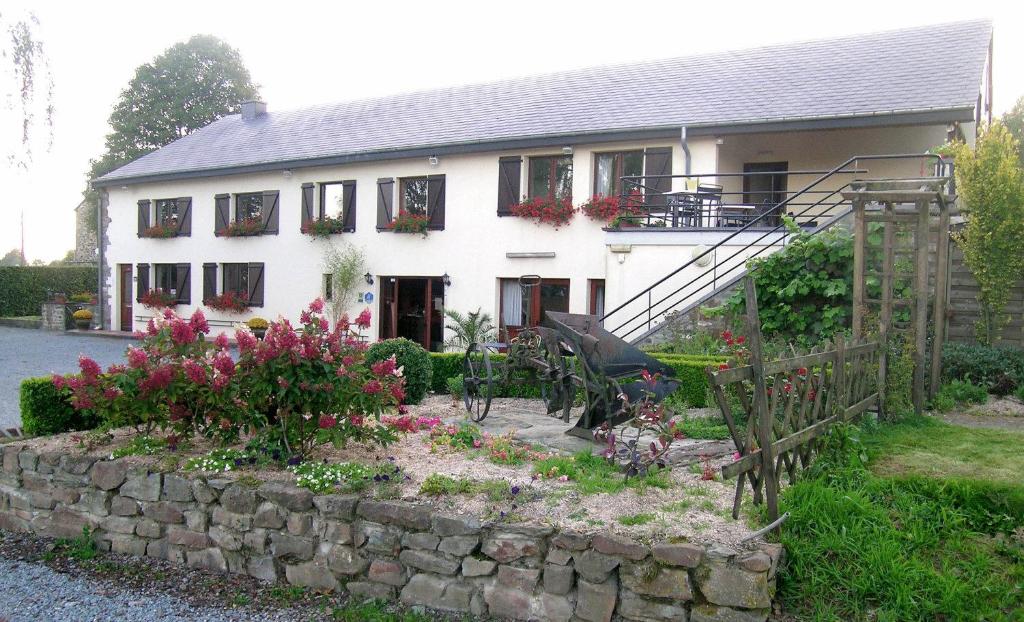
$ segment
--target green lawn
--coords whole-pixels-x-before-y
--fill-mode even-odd
[[[1024,621],[1024,486],[1018,480],[1024,466],[1024,435],[951,426],[929,419],[919,419],[881,427],[864,434],[862,447],[855,440],[826,460],[838,464],[783,491],[781,506],[792,515],[783,528],[782,539],[789,559],[781,575],[779,595],[787,612],[801,620],[954,621]],[[868,455],[867,468],[856,456]]]

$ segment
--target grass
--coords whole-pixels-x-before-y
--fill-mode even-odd
[[[787,562],[780,574],[779,595],[786,610],[801,620],[955,621],[996,620],[1024,620],[1024,486],[1006,478],[1009,469],[1021,467],[1021,435],[956,427],[921,418],[880,427],[865,436],[863,448],[854,439],[837,454],[823,458],[831,466],[783,491],[780,510],[792,512],[780,537],[787,550]],[[866,469],[856,456],[866,452],[869,459]]]
[[[635,489],[641,492],[648,487],[664,489],[671,486],[663,472],[655,470],[642,477],[625,478],[617,467],[601,457],[592,455],[589,451],[582,451],[570,457],[554,456],[535,461],[533,465],[535,473],[550,479],[565,477],[572,482],[580,493],[588,495],[606,493],[613,494],[629,488]]]
[[[66,557],[80,561],[87,561],[92,560],[98,556],[98,550],[96,544],[88,527],[83,527],[82,534],[76,538],[70,539],[58,539],[55,544],[52,550],[46,552],[42,557],[49,562],[58,557]]]
[[[368,601],[360,603],[349,602],[332,610],[332,618],[339,622],[430,622],[437,619],[431,615],[410,610],[398,610],[393,606],[381,601]]]
[[[656,516],[650,513],[637,513],[639,514],[627,515],[623,515],[616,518],[616,521],[625,526],[635,526],[647,524],[655,520]]]

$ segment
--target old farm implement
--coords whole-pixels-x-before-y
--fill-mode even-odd
[[[674,370],[602,328],[598,316],[547,311],[540,326],[527,326],[501,343],[474,343],[468,347],[463,360],[463,399],[471,419],[477,423],[486,417],[498,385],[523,382],[538,385],[548,414],[569,422],[571,409],[579,392],[583,398],[583,412],[575,425],[566,433],[588,439],[592,438],[592,430],[605,422],[615,426],[628,418],[623,397],[632,402],[644,396],[645,390],[654,393],[654,400],[659,401],[679,386],[673,378]],[[519,278],[524,294],[539,284],[539,277],[528,276]],[[647,384],[640,377],[644,370],[661,376],[652,387]],[[505,350],[502,360],[491,354]]]

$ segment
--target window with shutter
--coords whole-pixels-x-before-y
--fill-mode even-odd
[[[248,301],[250,306],[263,306],[264,302],[264,263],[250,263],[248,266]]]
[[[262,214],[262,232],[269,234],[277,234],[279,230],[279,219],[278,215],[279,191],[268,191],[263,193]]]
[[[137,275],[136,289],[137,293],[137,301],[141,302],[143,297],[149,290],[149,272],[150,268],[149,264],[138,264],[136,273]]]
[[[148,200],[140,200],[138,203],[138,217],[137,228],[139,237],[143,237],[147,235],[147,231],[150,226],[150,210],[151,202]]]
[[[221,294],[232,293],[242,297],[247,297],[249,293],[249,273],[248,268],[249,264],[245,263],[226,263],[222,265],[223,278]]]
[[[530,198],[567,199],[572,200],[572,179],[573,161],[571,155],[552,156],[530,157],[530,166],[528,190]]]
[[[177,295],[177,264],[153,264],[154,277],[153,284],[154,289],[162,291],[173,295]]]
[[[220,194],[215,196],[215,235],[224,235],[230,224],[230,195],[226,194]]]
[[[399,208],[399,214],[411,214],[421,216],[427,215],[428,205],[429,201],[428,194],[428,177],[411,177],[400,179]]]
[[[301,187],[302,192],[301,211],[301,218],[300,227],[314,220],[314,196],[315,184],[311,183],[304,183]]]
[[[191,264],[187,263],[181,263],[176,266],[175,278],[176,276],[176,299],[179,304],[191,304],[191,287],[190,272]]]
[[[426,212],[428,219],[428,228],[434,230],[443,230],[445,226],[445,175],[431,175],[426,178],[427,186],[427,208]]]
[[[177,206],[178,222],[177,235],[187,237],[191,235],[191,205],[192,201],[191,197],[183,197],[176,199]]]
[[[650,206],[667,205],[667,198],[666,193],[671,191],[672,180],[669,176],[672,172],[672,147],[660,147],[658,148],[649,148],[645,150],[644,174],[643,185],[645,189],[645,205]]]
[[[643,150],[595,153],[595,164],[594,195],[613,196],[619,196],[623,193],[622,176],[639,176],[643,174],[644,154]],[[632,188],[627,187],[627,192]]]
[[[217,295],[216,286],[217,264],[213,263],[203,263],[203,300],[205,304]]]
[[[521,178],[522,158],[519,156],[499,157],[498,199],[497,214],[501,216],[511,215],[511,206],[519,203],[521,196]]]
[[[380,178],[377,182],[377,226],[378,230],[385,230],[393,220],[394,182],[394,178]]]
[[[342,200],[343,200],[342,214],[343,226],[343,231],[348,232],[355,232],[356,228],[356,182],[352,180],[342,182],[343,188]]]

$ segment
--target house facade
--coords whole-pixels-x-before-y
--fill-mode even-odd
[[[538,323],[545,309],[604,315],[711,245],[729,238],[715,253],[716,265],[739,264],[759,246],[780,244],[780,237],[736,230],[745,217],[795,196],[786,212],[811,227],[828,202],[820,200],[856,177],[922,176],[931,164],[920,155],[956,136],[970,140],[990,109],[991,28],[987,22],[968,22],[727,54],[606,68],[278,113],[257,103],[93,182],[105,195],[103,325],[114,330],[139,330],[155,312],[142,304],[147,292],[159,289],[176,299],[179,314],[203,305],[216,330],[254,316],[296,319],[304,304],[319,296],[333,297],[324,260],[329,248],[352,245],[363,251],[366,274],[345,306],[352,317],[367,308],[372,312],[371,339],[404,336],[437,351],[445,342],[444,309],[483,310],[506,328]],[[558,228],[514,215],[512,205],[534,198],[582,204],[594,195],[640,197],[642,216],[613,223],[580,214]],[[715,188],[714,210],[681,216],[676,200],[699,186]],[[216,312],[203,302],[232,293],[244,302],[240,312]],[[424,233],[397,233],[394,220],[425,219]],[[946,67],[935,67],[929,51],[938,41],[951,42],[943,48]],[[858,160],[835,172],[850,157],[905,153],[903,158]],[[622,313],[641,315],[652,301],[634,300]],[[337,232],[315,237],[305,232],[316,222]],[[673,276],[666,287],[696,275],[696,265]]]

